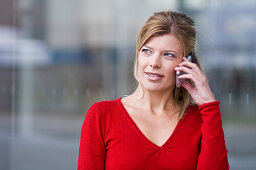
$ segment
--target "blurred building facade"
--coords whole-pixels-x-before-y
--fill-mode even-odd
[[[26,169],[38,169],[36,163],[40,164],[42,169],[75,169],[77,156],[80,129],[82,121],[87,109],[96,101],[115,99],[131,93],[136,88],[136,82],[133,76],[133,64],[135,56],[136,37],[140,28],[145,22],[148,17],[157,11],[170,9],[187,13],[195,20],[198,37],[198,56],[204,71],[207,75],[210,84],[216,98],[221,101],[222,114],[225,121],[235,120],[256,121],[255,109],[256,97],[256,23],[255,19],[256,13],[256,0],[246,0],[242,2],[237,0],[212,0],[208,1],[202,0],[157,0],[140,1],[130,0],[30,0],[2,0],[0,8],[0,101],[2,120],[9,123],[1,123],[1,132],[13,135],[11,145],[5,144],[0,145],[0,148],[10,148],[3,153],[11,154],[3,160],[3,166],[7,169],[15,169],[19,167]],[[34,138],[40,139],[32,146],[41,145],[44,140],[46,149],[43,155],[48,155],[50,151],[46,144],[52,144],[64,140],[69,142],[62,144],[70,149],[68,153],[72,155],[69,166],[57,165],[49,159],[49,166],[43,165],[42,160],[46,159],[38,156],[41,150],[32,151],[29,143],[35,140]],[[27,154],[36,156],[27,157],[23,159],[19,156],[27,146]],[[30,166],[24,164],[31,159],[36,159],[35,163]],[[61,147],[56,156],[64,151]],[[18,145],[15,141],[21,142]],[[252,154],[256,156],[256,151]]]

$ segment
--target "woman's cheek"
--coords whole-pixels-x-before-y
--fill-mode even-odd
[[[175,73],[175,67],[171,67],[170,71],[169,69],[169,74],[172,75]]]
[[[170,69],[168,75],[169,79],[173,79],[172,80],[175,78],[176,74],[176,72],[174,68],[176,67],[174,67]]]

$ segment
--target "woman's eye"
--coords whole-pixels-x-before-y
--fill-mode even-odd
[[[147,53],[149,54],[150,52],[150,50],[148,49],[142,49],[142,52]]]
[[[176,56],[171,53],[165,53],[164,55],[168,57],[174,57]]]

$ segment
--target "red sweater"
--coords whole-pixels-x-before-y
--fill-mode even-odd
[[[225,144],[220,111],[218,101],[207,103],[197,107],[188,107],[169,139],[160,147],[153,143],[145,137],[128,113],[121,102],[121,98],[115,100],[96,102],[90,107],[86,115],[81,131],[81,136],[79,152],[78,166],[78,170],[162,170],[173,169],[181,170],[186,169],[211,170],[224,170],[229,169],[227,154],[227,150]]]

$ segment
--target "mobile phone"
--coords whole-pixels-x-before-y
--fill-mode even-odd
[[[181,71],[176,71],[176,87],[180,87],[183,83],[185,80],[186,79],[180,79],[178,78],[180,75],[187,74],[185,72]],[[185,58],[187,58],[189,62],[193,62],[193,54],[191,53],[189,53],[187,57]]]

